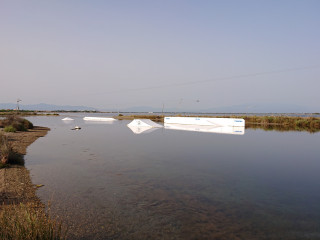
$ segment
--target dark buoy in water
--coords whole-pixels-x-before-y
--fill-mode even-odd
[[[80,130],[82,128],[78,126],[76,126],[72,129],[70,130]]]

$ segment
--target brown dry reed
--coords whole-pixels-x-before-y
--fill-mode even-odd
[[[0,239],[13,240],[55,240],[66,239],[66,231],[63,231],[61,222],[57,221],[57,219],[53,219],[45,213],[44,207],[36,207],[32,204],[29,203],[25,204],[21,204],[15,205],[3,205],[0,209]]]

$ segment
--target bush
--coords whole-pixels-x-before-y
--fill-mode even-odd
[[[29,121],[26,119],[21,118],[13,115],[9,116],[5,119],[1,121],[0,126],[5,127],[11,126],[15,128],[17,132],[18,131],[26,131],[29,129],[33,129],[33,124]]]
[[[24,163],[24,161],[22,155],[18,154],[19,153],[14,152],[6,136],[1,134],[0,135],[0,161],[1,165],[0,167],[4,167],[4,165],[8,163],[12,164],[16,164],[23,165]]]
[[[11,125],[7,126],[4,128],[5,133],[6,132],[15,132],[18,130],[16,128]]]

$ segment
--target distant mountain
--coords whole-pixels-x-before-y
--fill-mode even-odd
[[[55,111],[59,110],[68,111],[95,111],[96,109],[92,107],[83,106],[79,106],[61,105],[54,105],[50,104],[40,103],[41,104],[37,104],[27,105],[19,104],[20,109],[23,110],[29,110],[48,111]],[[15,109],[17,106],[17,104],[11,103],[0,103],[0,109]]]

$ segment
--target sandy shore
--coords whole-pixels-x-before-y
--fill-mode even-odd
[[[39,200],[36,196],[36,186],[32,183],[29,172],[24,166],[12,165],[7,168],[0,169],[0,203],[5,205],[13,203],[24,203],[31,202],[36,204],[40,204]],[[34,128],[26,132],[6,133],[5,134],[8,138],[10,143],[12,144],[13,150],[22,155],[26,155],[27,147],[30,145],[40,137],[45,136],[50,129],[48,128],[35,126]]]

